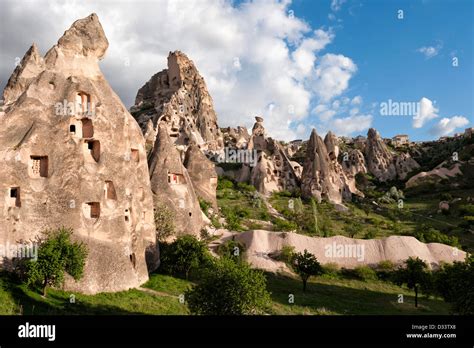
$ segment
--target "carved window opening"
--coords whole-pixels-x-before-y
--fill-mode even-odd
[[[174,173],[168,173],[168,183],[172,185],[177,184],[184,184],[185,182],[184,177],[182,174]]]
[[[112,181],[106,181],[105,184],[105,193],[106,199],[116,200],[117,198],[116,191],[114,185]]]
[[[82,137],[85,138],[92,138],[94,134],[93,124],[91,119],[87,118],[83,118],[85,119],[81,119],[82,127]]]
[[[33,177],[48,177],[48,156],[30,156],[31,164],[31,172]]]
[[[78,111],[83,114],[91,111],[91,95],[84,92],[78,92],[76,95],[76,103]]]
[[[97,140],[86,140],[85,142],[87,146],[87,150],[95,162],[99,162],[100,158],[100,142]]]
[[[131,160],[134,162],[139,163],[139,150],[137,149],[133,149],[132,147],[131,152]]]
[[[20,188],[18,187],[11,187],[10,190],[10,206],[21,207],[20,194]]]
[[[136,268],[136,258],[135,253],[131,253],[133,254],[130,254],[129,259],[130,257],[130,262],[131,262],[134,268]]]
[[[74,125],[70,125],[69,128],[69,132],[72,134],[76,134],[76,126]]]
[[[89,203],[85,203],[89,206],[89,212],[88,216],[91,218],[99,218],[100,216],[100,203],[98,202],[87,202]]]

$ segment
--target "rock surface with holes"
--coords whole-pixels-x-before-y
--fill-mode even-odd
[[[222,135],[217,124],[217,118],[211,97],[207,90],[206,83],[191,60],[181,51],[169,52],[168,61],[168,68],[152,76],[150,80],[138,91],[134,106],[130,109],[145,134],[150,120],[151,120],[155,129],[160,121],[164,121],[168,129],[168,133],[176,145],[182,145],[186,146],[192,143],[196,144],[203,150],[219,151],[223,146]]]
[[[30,48],[10,79],[4,91],[5,114],[0,120],[0,186],[1,197],[0,202],[0,244],[32,240],[46,229],[54,229],[64,226],[74,229],[73,239],[85,242],[89,252],[83,277],[78,283],[68,278],[64,288],[90,294],[107,291],[118,291],[136,287],[148,280],[148,271],[156,268],[158,259],[153,212],[153,204],[144,141],[140,128],[101,73],[98,63],[109,45],[97,16],[93,14],[75,22],[46,54],[44,58],[40,57],[36,46]]]
[[[166,122],[159,122],[157,132],[157,138],[150,156],[149,165],[151,177],[151,186],[154,197],[154,202],[156,206],[166,205],[172,213],[177,235],[190,234],[198,236],[204,224],[203,215],[200,209],[199,201],[195,192],[192,180],[183,164],[184,152],[179,152],[174,145],[168,133],[168,128]]]
[[[353,194],[363,196],[363,194],[357,190],[354,177],[345,173],[338,161],[338,151],[337,138],[330,132],[327,133],[324,142],[314,129],[313,129],[308,144],[301,179],[302,183],[301,188],[303,195],[314,198],[319,202],[326,200],[332,203],[339,204],[346,200],[350,200]]]

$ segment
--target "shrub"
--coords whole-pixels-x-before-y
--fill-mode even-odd
[[[225,177],[219,177],[218,180],[217,190],[230,189],[232,189],[234,186],[234,182],[229,179]]]
[[[209,217],[208,215],[208,211],[212,206],[213,205],[209,202],[199,197],[199,202],[201,210],[203,211],[205,215]]]
[[[303,291],[306,292],[307,283],[308,279],[312,276],[317,276],[322,274],[323,270],[321,266],[316,257],[305,249],[303,253],[294,253],[291,264],[292,269],[299,275],[302,280],[303,284]]]
[[[366,281],[369,280],[373,280],[377,279],[377,275],[375,271],[371,268],[367,266],[359,266],[354,269],[354,274],[358,279]]]
[[[384,261],[379,262],[376,267],[376,271],[377,277],[381,280],[389,280],[396,269],[395,265],[392,261],[388,260],[384,260]]]
[[[256,188],[252,185],[245,183],[237,183],[237,189],[243,192],[255,192],[256,190]]]
[[[244,244],[236,241],[234,240],[229,240],[219,245],[217,249],[217,254],[221,256],[222,257],[228,258],[237,262],[240,262],[246,249]]]
[[[174,221],[175,217],[173,211],[171,210],[164,204],[160,203],[156,205],[154,213],[154,218],[156,229],[156,234],[157,240],[161,242],[165,240],[169,237],[175,235],[175,228]]]
[[[291,262],[295,253],[295,249],[294,247],[289,245],[284,245],[281,250],[276,253],[274,257],[277,260],[285,263],[291,266]]]
[[[264,312],[270,302],[270,296],[266,289],[266,279],[261,271],[252,269],[246,262],[237,263],[227,258],[223,258],[213,262],[212,266],[207,269],[200,283],[184,293],[191,313],[201,315],[237,315],[260,314]]]
[[[279,218],[274,218],[273,221],[274,227],[275,225],[276,230],[281,231],[291,231],[296,230],[298,226],[297,226],[295,222],[281,219]]]
[[[185,278],[188,279],[190,271],[195,270],[208,263],[211,257],[206,245],[204,242],[200,241],[193,236],[189,235],[185,235],[177,238],[173,243],[169,244],[165,243],[161,244],[161,266],[164,271],[176,275],[185,275]]]
[[[376,231],[373,229],[368,229],[364,236],[364,239],[374,239],[376,236]]]
[[[38,239],[39,248],[38,246],[37,260],[31,259],[25,262],[26,278],[28,286],[41,286],[43,291],[43,296],[46,296],[47,286],[58,286],[62,284],[64,280],[64,274],[66,273],[73,277],[73,279],[78,280],[82,278],[87,254],[86,246],[82,243],[72,242],[71,237],[73,233],[72,229],[62,227],[56,230],[48,230],[43,233],[46,239]]]
[[[329,277],[332,278],[339,276],[340,270],[340,268],[338,264],[334,263],[328,263],[322,266],[323,272],[324,275]]]

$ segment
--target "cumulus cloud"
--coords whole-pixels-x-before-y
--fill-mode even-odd
[[[347,117],[334,119],[331,124],[333,130],[335,134],[342,135],[347,135],[345,136],[351,135],[356,132],[361,132],[371,127],[373,116],[371,115],[354,115]]]
[[[416,50],[421,53],[425,56],[426,59],[429,59],[439,54],[440,51],[442,47],[441,43],[436,46],[426,46],[420,47],[420,48]]]
[[[330,29],[312,28],[302,19],[288,14],[290,0],[257,1],[238,3],[231,1],[202,0],[198,1],[180,0],[143,0],[138,7],[134,1],[106,1],[96,2],[79,1],[50,2],[43,0],[28,3],[28,7],[15,0],[4,0],[0,14],[1,26],[12,30],[0,32],[0,79],[3,87],[13,70],[16,57],[22,57],[34,40],[44,54],[76,19],[84,17],[93,12],[98,14],[110,44],[106,57],[101,63],[101,69],[126,106],[132,106],[137,90],[155,73],[165,68],[169,51],[180,50],[186,53],[194,62],[205,79],[214,101],[220,124],[224,126],[252,126],[254,115],[263,114],[269,134],[289,140],[295,135],[294,125],[308,117],[311,105],[319,99],[327,100],[339,95],[347,89],[349,80],[357,68],[351,59],[342,55],[326,54],[319,58],[319,52],[332,42],[334,35]],[[343,1],[336,1],[333,6],[339,9]],[[268,108],[270,104],[274,105],[270,113]],[[38,13],[48,14],[41,17]]]
[[[425,97],[424,97],[420,99],[418,111],[417,113],[413,118],[413,123],[412,123],[414,128],[421,128],[426,122],[430,120],[438,117],[438,111],[439,111],[435,106],[434,108],[433,102],[429,99]]]
[[[345,0],[332,0],[331,3],[331,10],[335,12],[339,11],[344,3],[347,1]]]
[[[338,55],[329,53],[322,56],[319,62],[316,66],[313,83],[313,89],[317,96],[323,101],[328,101],[337,96],[341,95],[348,87],[350,79],[357,70],[357,66],[351,59],[340,54]]]
[[[434,125],[430,131],[433,134],[437,136],[443,136],[448,135],[454,132],[458,128],[464,127],[469,124],[469,120],[463,116],[454,116],[451,118],[444,118],[439,121],[436,125]]]

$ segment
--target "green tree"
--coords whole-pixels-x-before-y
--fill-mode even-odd
[[[156,228],[156,234],[157,240],[161,242],[165,241],[169,237],[175,235],[174,215],[172,211],[164,204],[158,204],[155,209],[154,215],[154,219]]]
[[[191,313],[201,315],[238,315],[259,314],[263,313],[270,302],[270,296],[266,289],[266,280],[264,275],[261,271],[253,269],[245,262],[237,263],[227,258],[223,258],[213,262],[212,266],[208,268],[199,284],[190,289],[185,292],[185,296]]]
[[[164,270],[173,274],[184,275],[188,280],[190,271],[197,268],[209,261],[210,255],[205,243],[196,239],[196,237],[189,235],[185,235],[177,238],[173,243],[169,244],[163,243],[161,246],[161,264]]]
[[[474,256],[467,256],[464,262],[457,261],[451,264],[445,264],[434,274],[434,285],[436,292],[442,296],[446,302],[448,302],[452,304],[454,311],[462,315],[474,315]]]
[[[86,246],[82,243],[72,242],[71,237],[73,233],[72,229],[62,227],[56,230],[48,230],[43,232],[44,238],[38,239],[38,251],[37,258],[28,260],[25,266],[26,272],[25,274],[28,286],[42,286],[43,297],[47,295],[47,286],[60,286],[64,281],[65,272],[74,278],[72,279],[79,280],[82,278],[87,254]]]
[[[305,249],[303,253],[294,253],[291,264],[293,270],[299,275],[302,280],[303,284],[303,291],[306,292],[307,283],[308,279],[312,276],[317,276],[323,274],[323,269],[319,262],[318,262],[316,257]]]
[[[346,225],[345,228],[346,231],[351,238],[353,238],[362,231],[362,225],[358,222],[353,222]]]
[[[230,259],[236,262],[238,262],[242,261],[243,255],[245,251],[245,245],[241,243],[234,240],[229,240],[224,243],[220,244],[217,249],[217,254],[221,256],[221,257],[225,257]]]
[[[312,197],[310,201],[311,203],[312,212],[313,218],[313,227],[312,225],[313,232],[314,234],[319,235],[318,222],[318,213],[316,203]]]
[[[416,258],[410,257],[404,262],[405,266],[398,269],[395,273],[395,277],[394,279],[396,284],[401,285],[406,284],[408,288],[414,290],[415,294],[415,307],[419,306],[418,305],[418,293],[420,289],[425,287],[429,280],[429,274],[427,265],[424,261],[417,257]]]

